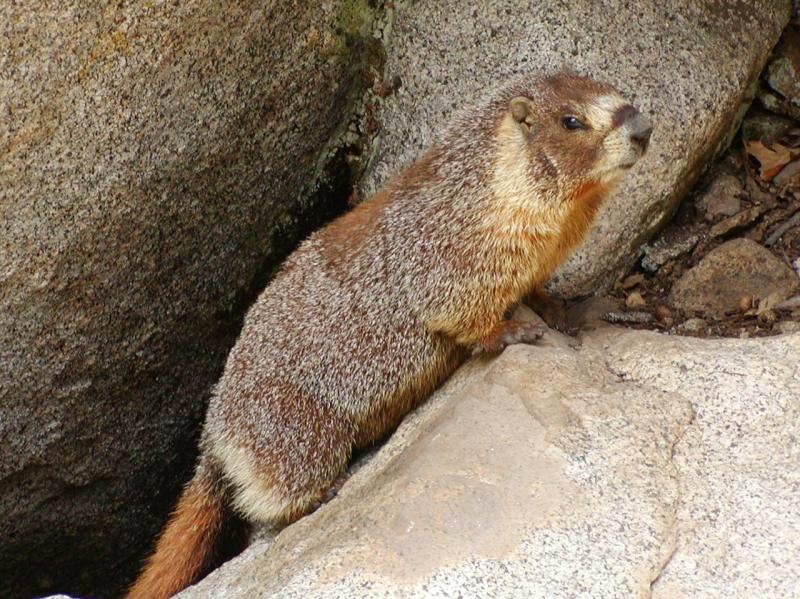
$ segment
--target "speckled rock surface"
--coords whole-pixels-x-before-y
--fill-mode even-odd
[[[800,585],[800,495],[798,491],[800,398],[800,334],[757,340],[698,340],[602,326],[586,334],[578,351],[561,337],[549,334],[539,346],[514,346],[493,361],[472,361],[405,422],[387,444],[345,484],[337,498],[274,537],[261,538],[242,555],[178,596],[182,599],[289,597],[619,597],[790,597]]]
[[[673,286],[669,298],[674,306],[687,311],[701,311],[710,316],[723,316],[725,312],[738,309],[740,299],[744,296],[763,298],[770,297],[777,303],[791,296],[800,286],[800,280],[792,268],[760,244],[748,239],[740,238],[728,241],[711,251],[696,265],[685,273]]]
[[[634,258],[639,248],[673,210],[746,107],[748,93],[789,17],[789,0],[678,0],[632,3],[617,0],[566,2],[504,0],[484,3],[434,1],[398,3],[385,72],[386,81],[399,76],[403,86],[385,101],[377,117],[381,126],[378,150],[362,186],[367,192],[375,190],[399,166],[413,161],[455,110],[499,79],[522,72],[568,68],[610,82],[651,115],[655,127],[649,152],[607,204],[588,243],[560,269],[553,291],[564,296],[581,295],[609,285]]]
[[[95,595],[128,581],[188,472],[195,450],[194,439],[209,388],[219,373],[248,297],[314,216],[329,209],[311,203],[328,142],[346,121],[355,75],[368,44],[356,43],[368,23],[360,20],[360,2],[268,2],[231,5],[193,0],[186,2],[111,3],[91,2],[0,3],[0,577],[3,596],[28,596],[50,590]]]
[[[673,464],[678,476],[680,496],[676,518],[677,546],[674,554],[653,586],[653,599],[708,597],[796,597],[800,588],[800,427],[800,333],[756,340],[724,340],[704,341],[646,333],[620,332],[589,342],[589,349],[602,349],[611,369],[620,373],[625,380],[690,399],[695,413],[694,421],[675,446]]]

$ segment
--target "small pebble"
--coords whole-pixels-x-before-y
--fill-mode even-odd
[[[690,318],[685,321],[681,326],[682,329],[688,332],[692,332],[696,333],[705,330],[707,327],[707,322],[700,318]]]
[[[641,308],[647,305],[647,303],[639,292],[632,292],[627,296],[626,301],[626,306],[631,309],[636,309]]]
[[[660,305],[656,308],[655,313],[656,317],[658,320],[663,322],[672,317],[672,311],[668,307],[663,305]]]
[[[768,309],[758,314],[758,321],[762,324],[770,324],[774,323],[777,319],[777,314],[773,309]]]
[[[660,237],[643,247],[644,255],[641,262],[642,268],[647,271],[652,273],[657,271],[663,266],[669,262],[693,250],[700,240],[700,235],[685,231],[674,236],[664,237]]]
[[[780,310],[790,310],[800,308],[800,295],[796,295],[777,304],[776,308]]]
[[[800,322],[791,320],[789,321],[783,321],[777,324],[777,329],[783,334],[787,334],[800,332]]]
[[[706,213],[706,219],[712,221],[721,216],[727,217],[732,216],[741,211],[741,203],[739,196],[742,191],[742,186],[737,177],[727,174],[722,174],[715,179],[707,190],[698,200],[698,207]]]

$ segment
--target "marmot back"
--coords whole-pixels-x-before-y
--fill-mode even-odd
[[[539,288],[586,233],[601,201],[624,172],[644,153],[651,133],[648,120],[610,87],[575,75],[565,74],[520,79],[491,92],[485,101],[455,117],[444,135],[420,160],[394,178],[372,198],[308,238],[287,261],[250,310],[208,407],[198,467],[142,576],[134,586],[129,597],[168,597],[204,574],[220,553],[220,533],[233,528],[232,517],[249,522],[288,523],[309,511],[344,470],[354,448],[367,446],[388,433],[412,407],[429,395],[473,351],[498,351],[511,342],[533,342],[543,334],[540,326],[504,320],[504,313],[526,294]]]

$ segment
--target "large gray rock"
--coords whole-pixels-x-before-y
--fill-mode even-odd
[[[334,500],[272,538],[260,539],[244,553],[180,595],[181,599],[290,597],[608,597],[789,597],[800,587],[800,496],[796,474],[800,469],[796,439],[800,432],[800,377],[797,370],[800,334],[759,340],[701,340],[603,327],[585,335],[582,347],[573,350],[560,336],[547,336],[539,346],[513,346],[494,360],[472,361],[405,422],[385,446],[347,482]]]
[[[789,16],[789,0],[673,0],[631,3],[619,0],[566,2],[505,0],[481,3],[430,1],[398,4],[385,71],[387,81],[399,76],[403,86],[385,101],[378,115],[381,128],[377,150],[362,187],[368,192],[376,189],[394,171],[415,158],[460,106],[502,78],[530,70],[570,68],[613,84],[650,114],[655,126],[650,152],[607,204],[588,243],[568,261],[555,281],[554,292],[564,296],[581,295],[609,285],[630,265],[642,243],[667,219],[715,151],[728,142],[736,119],[743,115],[758,75]]]
[[[371,15],[364,2],[268,2],[231,5],[201,0],[175,3],[50,2],[36,8],[12,2],[0,3],[0,373],[0,577],[3,596],[29,596],[49,589],[88,594],[109,593],[130,578],[192,465],[196,432],[209,387],[218,375],[248,298],[310,222],[333,209],[314,202],[332,138],[346,126],[361,82],[359,68],[381,55],[369,33]]]

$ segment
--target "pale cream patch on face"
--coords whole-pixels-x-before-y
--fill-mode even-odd
[[[587,106],[588,119],[594,128],[606,132],[599,155],[599,159],[593,171],[593,175],[596,179],[605,184],[615,184],[625,173],[627,168],[633,165],[640,158],[641,152],[632,144],[630,128],[625,124],[613,129],[613,122],[614,114],[629,102],[615,94],[608,94],[599,97]]]
[[[621,107],[626,103],[621,97],[610,94],[600,96],[585,106],[585,117],[592,128],[601,131],[609,131],[612,127],[613,116],[617,109]]]
[[[598,163],[594,171],[601,181],[612,183],[622,177],[626,171],[636,163],[641,157],[643,152],[632,142],[630,126],[622,125],[608,134],[603,141],[602,150],[602,158]]]
[[[511,114],[507,114],[502,120],[498,128],[496,137],[498,149],[493,176],[492,185],[498,196],[508,198],[510,202],[515,202],[533,199],[536,194],[530,189],[530,178],[528,174],[527,140],[520,126],[514,119]]]
[[[497,151],[491,184],[494,196],[499,202],[498,211],[488,216],[493,225],[504,228],[519,226],[533,233],[548,234],[556,232],[557,221],[552,218],[528,218],[521,220],[509,217],[508,211],[521,211],[530,216],[552,212],[561,203],[545,201],[547,191],[542,187],[536,185],[536,181],[532,179],[530,161],[527,148],[528,140],[517,122],[508,114],[502,120],[497,131]],[[558,165],[550,158],[551,164],[558,170]],[[536,226],[540,230],[530,230],[531,226]]]

